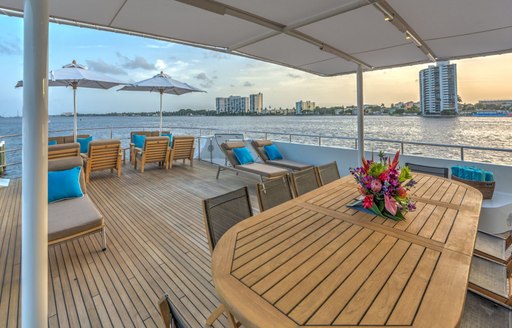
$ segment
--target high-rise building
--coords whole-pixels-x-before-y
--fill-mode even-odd
[[[250,102],[250,112],[253,113],[261,113],[263,109],[263,94],[261,93],[257,93],[259,94],[253,94],[249,96]]]
[[[224,113],[228,112],[228,98],[221,97],[217,97],[216,100],[216,112],[219,113]]]
[[[305,111],[313,111],[316,107],[316,106],[315,102],[309,101],[305,101],[299,100],[301,101],[296,102],[296,114],[301,114]]]
[[[438,62],[436,66],[432,65],[425,69],[421,70],[419,74],[420,82],[420,96],[421,110],[423,115],[439,115],[443,113],[443,111],[451,111],[458,113],[457,79],[456,64],[450,64],[446,61]]]

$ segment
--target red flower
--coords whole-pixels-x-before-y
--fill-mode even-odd
[[[363,207],[367,209],[371,208],[373,205],[373,195],[368,195],[364,198],[363,203]]]
[[[389,171],[387,170],[385,171],[379,175],[379,180],[383,181],[381,182],[389,181]]]
[[[397,191],[398,196],[401,197],[406,197],[407,195],[407,190],[401,186],[400,186]]]

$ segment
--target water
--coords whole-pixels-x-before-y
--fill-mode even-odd
[[[512,118],[502,117],[461,117],[441,119],[417,117],[366,116],[365,121],[365,138],[391,139],[414,142],[423,142],[477,146],[497,148],[512,148]],[[345,137],[356,138],[356,116],[262,116],[260,117],[164,117],[164,126],[220,129],[225,132],[268,131],[286,133]],[[78,125],[81,132],[91,134],[95,139],[110,138],[110,130],[97,131],[88,129],[115,127],[112,137],[122,139],[126,147],[128,143],[129,133],[135,127],[157,128],[159,117],[101,117],[80,117]],[[465,149],[464,156],[466,160],[512,165],[512,153],[473,150]],[[412,145],[405,145],[405,153],[426,156],[460,159],[460,149]],[[49,131],[70,130],[66,132],[54,132],[49,135],[69,135],[72,124],[72,117],[50,117]],[[0,136],[21,133],[21,118],[0,118]],[[365,145],[367,149],[395,151],[401,148],[399,144],[366,141]],[[355,140],[341,140],[322,138],[322,145],[354,148]],[[8,149],[21,148],[21,137],[4,139]],[[318,138],[293,136],[291,141],[314,144],[318,144]],[[7,163],[21,162],[21,151],[7,153]],[[176,129],[174,133],[199,135],[199,130]],[[8,176],[18,176],[21,166],[17,165],[8,169]],[[289,141],[289,135],[267,135],[274,140]],[[263,138],[265,134],[248,132],[246,136],[250,138]],[[215,133],[206,129],[201,134]]]

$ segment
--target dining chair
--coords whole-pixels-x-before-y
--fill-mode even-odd
[[[174,304],[173,304],[169,295],[165,294],[162,299],[160,299],[159,303],[159,307],[162,319],[164,323],[164,328],[192,328],[184,319],[177,310]]]
[[[508,327],[509,318],[512,314],[510,308],[503,306],[468,290],[464,309],[459,327],[462,328],[473,328],[496,327]]]
[[[406,163],[405,165],[414,173],[423,173],[427,174],[441,177],[446,178],[448,178],[449,174],[448,168],[443,167],[439,167],[429,166],[411,163]]]
[[[289,175],[291,180],[293,189],[296,197],[300,196],[317,188],[321,186],[321,184],[317,175],[314,168],[310,168],[304,170],[293,172]]]
[[[289,200],[293,199],[293,194],[287,175],[279,178],[273,179],[263,183],[258,183],[256,186],[257,195],[260,212],[264,211],[281,204]]]
[[[338,162],[334,161],[333,162],[325,164],[315,167],[315,169],[316,173],[321,185],[325,185],[336,180],[340,179],[339,169],[338,168],[337,163]]]
[[[210,250],[212,254],[216,245],[225,232],[238,223],[253,215],[247,186],[209,199],[203,200],[203,206],[204,222],[208,239]],[[226,312],[230,325],[234,328],[238,326],[232,314],[222,304],[217,307],[207,319],[206,323],[209,327],[215,322],[222,313]]]

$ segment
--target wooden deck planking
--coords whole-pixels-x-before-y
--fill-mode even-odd
[[[101,252],[101,238],[98,233],[49,247],[49,285],[48,327],[157,327],[161,326],[157,303],[160,297],[171,290],[185,319],[194,327],[203,326],[206,318],[219,304],[211,278],[209,250],[202,220],[201,199],[214,196],[246,185],[250,186],[252,203],[255,208],[257,204],[254,192],[255,179],[228,173],[223,174],[219,180],[215,180],[216,167],[197,161],[193,167],[178,165],[169,170],[163,170],[154,165],[149,165],[143,174],[134,171],[128,164],[123,167],[123,174],[119,179],[108,171],[91,173],[91,183],[87,185],[87,192],[104,216],[107,225],[108,251]],[[13,180],[9,187],[0,189],[0,310],[0,327],[16,327],[20,325],[19,314],[21,180]],[[218,328],[227,326],[227,318],[222,317],[213,325]]]

